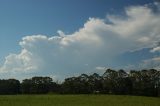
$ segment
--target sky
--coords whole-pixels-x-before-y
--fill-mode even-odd
[[[91,74],[95,72],[102,73],[108,68],[129,70],[132,69],[146,69],[153,68],[160,69],[160,5],[158,1],[154,0],[81,0],[8,0],[0,0],[0,73],[0,78],[15,78],[20,79],[29,78],[35,76],[49,76],[58,79],[63,79],[70,76],[74,76],[83,73]]]

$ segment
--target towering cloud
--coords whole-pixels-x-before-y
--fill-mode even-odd
[[[0,68],[0,73],[23,73],[31,73],[52,74],[58,76],[68,75],[72,75],[78,73],[87,72],[91,70],[96,69],[96,67],[103,66],[109,64],[112,59],[117,56],[126,52],[131,51],[140,50],[144,48],[154,48],[150,51],[154,52],[160,50],[156,45],[160,40],[160,13],[158,9],[159,4],[151,4],[158,8],[154,11],[148,5],[142,6],[134,6],[126,8],[125,11],[126,14],[122,16],[116,15],[107,15],[106,19],[91,18],[86,22],[82,28],[72,34],[67,35],[63,32],[59,30],[57,36],[49,37],[42,35],[37,35],[25,36],[19,44],[23,50],[18,54],[11,54],[6,57],[4,63]]]

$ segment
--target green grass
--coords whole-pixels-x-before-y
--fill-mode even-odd
[[[135,96],[126,96],[108,95],[18,95],[10,96],[6,95],[8,96],[0,96],[0,106],[160,106],[160,98],[149,97]]]

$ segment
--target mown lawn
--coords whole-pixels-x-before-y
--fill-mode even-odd
[[[0,106],[160,106],[160,98],[149,97],[135,96],[126,96],[108,95],[15,95],[13,96],[9,95],[6,96],[0,96]]]

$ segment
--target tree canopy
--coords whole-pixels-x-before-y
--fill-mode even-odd
[[[160,96],[160,71],[154,69],[144,70],[136,71],[138,70],[132,70],[128,72],[127,72],[123,70],[122,69],[117,71],[112,69],[107,69],[102,76],[96,73],[91,74],[93,75],[81,74],[80,76],[67,78],[61,83],[54,82],[52,78],[48,77],[43,77],[39,76],[33,77],[29,79],[24,79],[20,84],[20,81],[15,79],[1,79],[0,82],[0,94],[45,94],[49,93],[68,94],[104,94],[133,95],[154,96]]]

